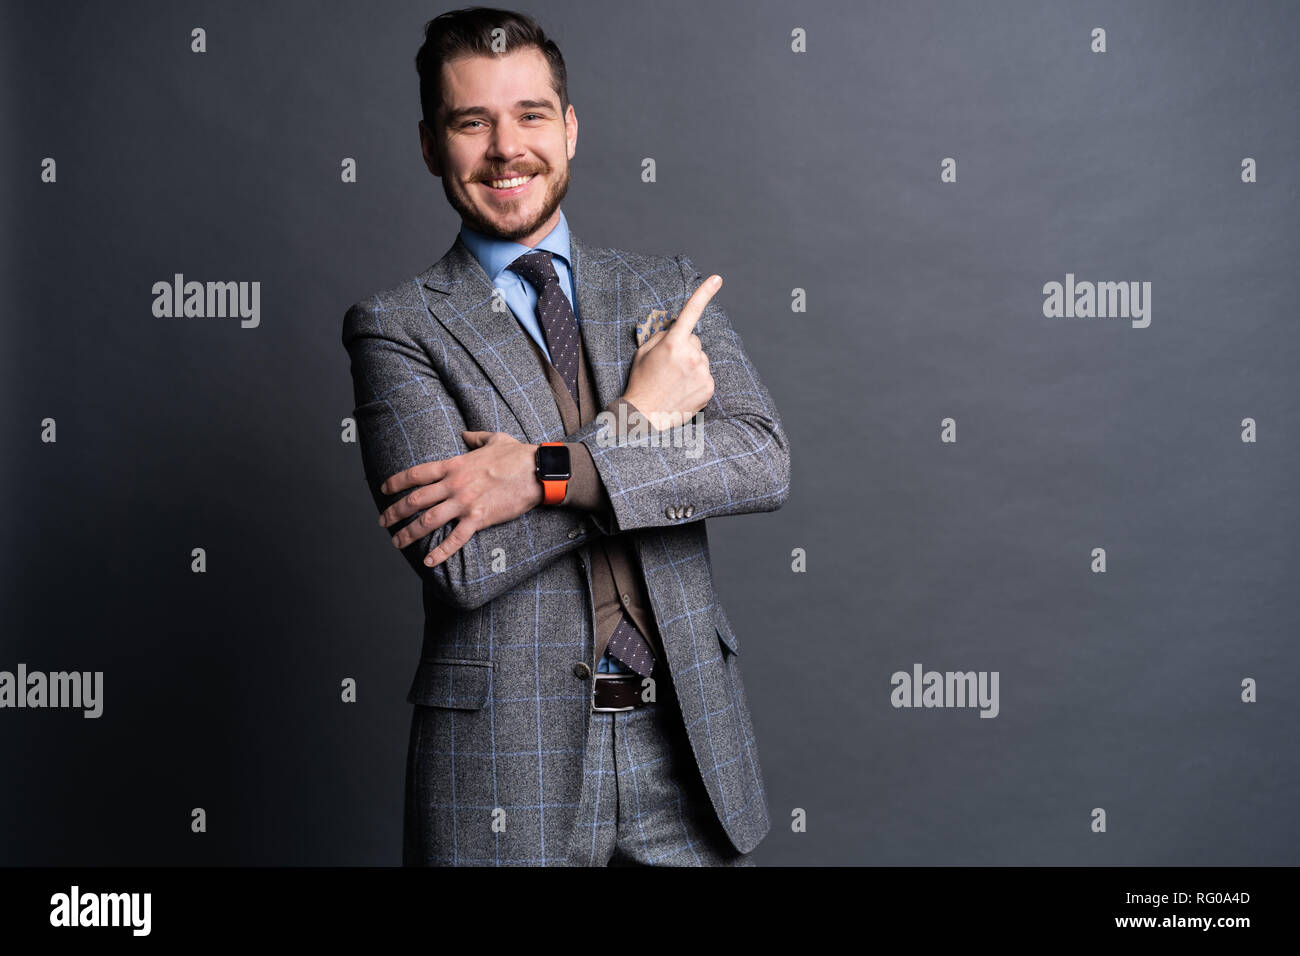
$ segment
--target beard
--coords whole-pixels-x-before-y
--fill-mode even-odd
[[[567,192],[570,182],[570,166],[566,164],[562,177],[546,177],[547,192],[539,212],[514,227],[504,228],[495,221],[485,217],[469,200],[468,195],[462,191],[459,182],[454,188],[449,177],[443,175],[441,179],[447,200],[470,228],[485,235],[508,241],[517,241],[532,234],[554,214]],[[509,207],[503,207],[503,218],[510,215]],[[479,186],[478,180],[470,183],[470,189]],[[539,175],[550,171],[542,170]]]

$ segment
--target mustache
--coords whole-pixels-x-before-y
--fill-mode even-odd
[[[531,169],[517,170],[491,173],[478,177],[478,181],[487,181],[501,179],[509,179],[521,176],[527,176],[537,174],[543,172],[543,169],[533,168]]]

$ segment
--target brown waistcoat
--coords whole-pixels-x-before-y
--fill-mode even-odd
[[[660,662],[664,661],[662,642],[656,626],[639,560],[627,534],[598,535],[585,549],[590,566],[595,616],[595,655],[591,665],[594,670],[602,656],[621,614],[626,613],[639,631],[646,637]],[[571,434],[594,419],[599,411],[586,353],[580,336],[578,344],[578,387],[580,407],[575,407],[569,390],[560,374],[531,336],[524,332],[547,377],[567,434]],[[565,442],[570,451],[572,476],[565,499],[559,505],[542,507],[562,507],[602,512],[613,525],[612,506],[587,447],[580,442]],[[627,404],[628,422],[641,413],[620,397],[607,409],[617,416],[619,404]]]

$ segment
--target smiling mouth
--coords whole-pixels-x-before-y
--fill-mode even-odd
[[[532,180],[537,178],[537,173],[530,173],[529,176],[517,176],[504,179],[481,179],[482,184],[494,194],[506,196],[523,192]]]
[[[533,174],[503,179],[482,180],[481,183],[496,193],[509,193],[521,189],[529,184],[538,174]]]

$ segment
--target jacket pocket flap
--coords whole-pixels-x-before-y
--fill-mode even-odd
[[[739,647],[734,633],[720,603],[715,603],[714,619],[719,636],[728,649],[734,654],[739,654]]]
[[[490,697],[494,662],[490,660],[440,658],[436,659],[422,658],[407,697],[408,703],[425,706],[470,710],[482,709]]]

